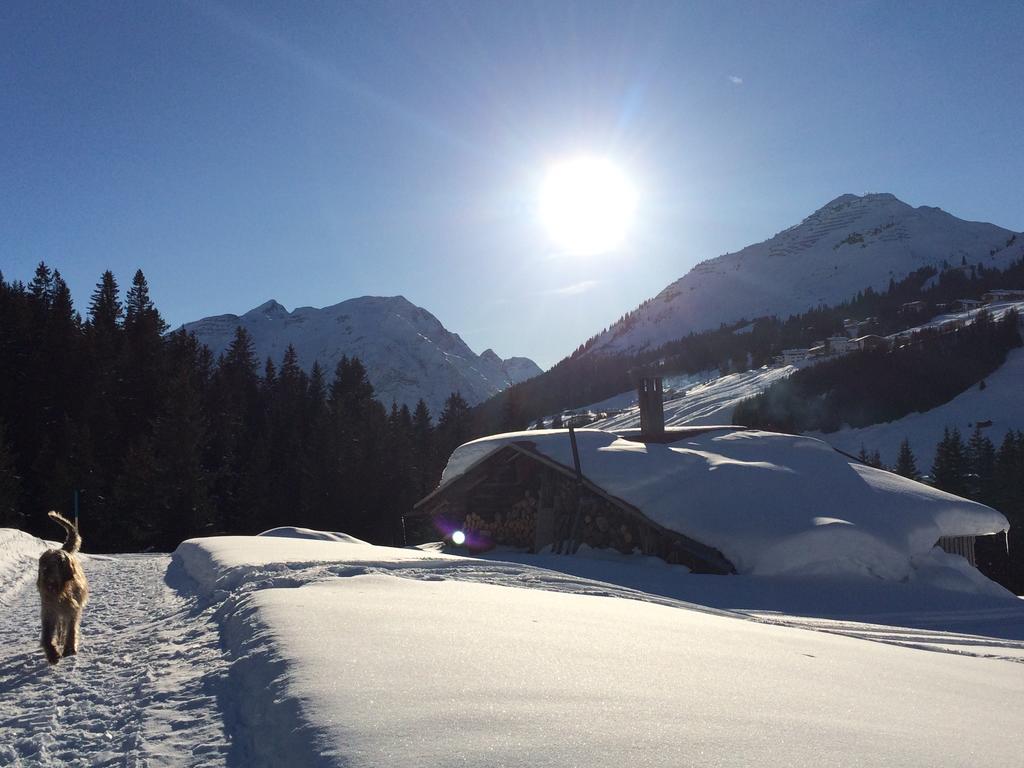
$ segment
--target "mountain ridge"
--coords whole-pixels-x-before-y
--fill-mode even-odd
[[[877,290],[921,267],[966,264],[1001,268],[1024,255],[1024,240],[1014,232],[989,223],[964,221],[934,206],[911,207],[890,193],[871,193],[859,196],[847,193],[834,198],[796,224],[759,243],[703,261],[598,336],[588,350],[593,353],[614,354],[653,349],[690,333],[717,328],[720,324],[766,316],[786,317],[819,305],[836,305],[870,286]]]
[[[342,355],[360,357],[378,399],[387,404],[392,401],[412,407],[422,397],[436,419],[450,393],[457,391],[472,405],[541,372],[533,361],[523,357],[501,358],[490,349],[477,356],[457,333],[449,331],[434,315],[401,296],[361,296],[321,308],[303,306],[289,312],[278,300],[270,299],[240,315],[230,314],[214,315],[183,324],[184,331],[192,332],[217,355],[226,350],[240,325],[250,333],[257,358],[279,361],[290,343],[295,348],[300,366],[308,371],[317,360],[330,376]]]

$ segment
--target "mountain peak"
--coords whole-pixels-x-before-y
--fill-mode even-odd
[[[258,317],[263,316],[272,318],[281,317],[288,315],[287,309],[274,299],[270,299],[262,304],[248,311],[243,317]]]
[[[307,306],[290,313],[277,300],[269,300],[240,317],[232,315],[207,318],[184,325],[217,355],[228,348],[239,324],[251,334],[255,356],[279,361],[289,345],[294,346],[300,365],[307,371],[316,360],[325,371],[333,371],[343,355],[358,357],[363,362],[378,399],[385,403],[394,401],[412,406],[422,398],[433,413],[439,413],[451,392],[459,390],[470,404],[478,403],[515,383],[541,371],[529,360],[503,361],[491,350],[480,357],[427,310],[413,304],[405,296],[362,296],[320,309]]]
[[[896,203],[901,206],[911,207],[892,194],[884,193],[867,193],[860,195],[849,193],[843,194],[830,201],[816,211],[814,215],[825,213],[846,208],[852,205],[857,204],[863,207],[886,206]]]
[[[489,360],[496,363],[500,365],[500,364],[504,362],[490,347],[480,354],[481,359]]]
[[[889,193],[846,194],[840,195],[796,224],[764,241],[700,263],[598,338],[591,348],[605,354],[654,349],[689,334],[745,319],[772,316],[784,318],[820,305],[837,305],[865,289],[884,290],[892,278],[897,280],[922,267],[941,269],[952,263],[1004,268],[1024,252],[1010,246],[1013,232],[988,223],[964,221],[935,207],[913,207]]]

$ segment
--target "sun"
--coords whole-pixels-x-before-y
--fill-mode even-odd
[[[540,191],[540,216],[549,235],[559,248],[572,255],[594,255],[614,250],[622,244],[628,233],[636,209],[636,192],[626,175],[614,164],[606,158],[590,156],[579,156],[554,164],[546,174]]]

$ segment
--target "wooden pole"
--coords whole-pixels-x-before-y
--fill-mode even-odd
[[[577,442],[574,428],[570,427],[569,432],[576,478],[575,491],[575,498],[573,518],[569,534],[567,550],[566,554],[575,554],[576,546],[575,540],[578,534],[578,529],[582,499],[582,489],[583,479]]]

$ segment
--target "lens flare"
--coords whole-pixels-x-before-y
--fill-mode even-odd
[[[466,537],[464,533],[460,530],[457,530],[452,533],[451,538],[452,542],[459,547],[465,543]]]

